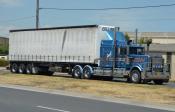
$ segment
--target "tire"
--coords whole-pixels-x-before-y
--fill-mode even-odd
[[[26,73],[26,69],[25,64],[20,64],[18,70],[20,74],[25,74]]]
[[[143,85],[144,84],[147,84],[149,82],[146,80],[142,80]]]
[[[155,84],[160,85],[162,85],[164,81],[162,80],[153,80]]]
[[[133,83],[140,83],[141,81],[141,76],[140,71],[136,70],[132,70],[130,76],[130,81]]]
[[[144,80],[146,79],[142,80],[143,85],[144,84],[147,84],[152,81],[150,80]]]
[[[82,78],[83,70],[81,66],[80,65],[76,65],[73,69],[73,74],[71,75],[75,78],[80,79]]]
[[[18,73],[18,65],[15,63],[13,63],[10,68],[12,73]]]
[[[127,80],[128,83],[131,83],[130,77],[128,77]]]
[[[32,74],[37,75],[39,74],[39,67],[35,66],[32,66]]]
[[[32,65],[31,64],[27,64],[26,69],[26,73],[28,74],[32,74]]]
[[[93,70],[91,66],[87,65],[83,68],[83,78],[86,79],[91,79],[93,74]]]

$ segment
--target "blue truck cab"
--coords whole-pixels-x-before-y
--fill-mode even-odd
[[[100,60],[99,67],[103,70],[103,74],[106,75],[111,73],[111,76],[115,78],[122,77],[127,78],[128,81],[135,83],[147,82],[152,81],[157,84],[161,84],[164,82],[168,82],[170,77],[168,68],[164,61],[162,57],[152,57],[145,53],[145,47],[141,45],[127,42],[123,33],[121,32],[117,32],[116,35],[116,46],[114,46],[114,41],[112,40],[103,40],[101,41],[100,54]],[[98,74],[98,70],[96,70],[97,75]]]

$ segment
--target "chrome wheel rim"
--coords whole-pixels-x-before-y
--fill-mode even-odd
[[[32,72],[33,74],[37,74],[38,72],[36,67],[32,67]]]
[[[17,70],[17,66],[18,65],[14,64],[12,66],[12,72],[16,72]]]
[[[78,69],[76,69],[74,73],[75,78],[76,77],[79,77],[80,73],[80,70]]]
[[[134,82],[138,82],[139,76],[138,74],[134,72],[132,75],[132,81]]]
[[[23,73],[24,71],[24,67],[25,69],[24,65],[20,65],[19,68],[19,73]]]
[[[84,76],[85,78],[89,78],[90,72],[89,70],[85,70]]]

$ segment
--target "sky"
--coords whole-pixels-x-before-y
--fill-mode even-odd
[[[118,10],[96,11],[70,11],[48,10],[40,10],[40,27],[56,27],[63,26],[82,25],[99,24],[106,25],[110,25],[120,27],[121,31],[125,31],[132,32],[137,28],[139,32],[175,32],[175,5],[170,7],[148,8],[144,9],[140,9]],[[35,28],[35,20],[36,0],[0,0],[0,36],[9,36],[9,30],[15,29]],[[74,8],[109,8],[114,7],[118,8],[123,7],[147,6],[154,5],[171,4],[175,4],[175,0],[40,0],[40,8]]]

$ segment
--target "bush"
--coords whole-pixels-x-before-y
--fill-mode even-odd
[[[6,47],[0,46],[0,54],[6,54],[7,55],[9,50],[8,47]]]
[[[9,65],[9,62],[7,60],[1,59],[0,60],[0,67],[4,67]]]

